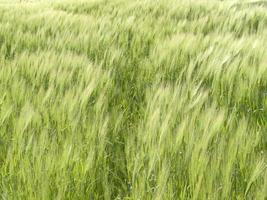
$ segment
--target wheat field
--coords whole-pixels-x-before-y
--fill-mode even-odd
[[[30,1],[0,0],[0,198],[5,200],[14,199],[36,200],[63,199],[148,200],[187,199],[220,200],[267,199],[267,7],[264,2],[251,4],[238,1],[200,0],[59,0],[34,0]]]

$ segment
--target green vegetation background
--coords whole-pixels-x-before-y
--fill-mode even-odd
[[[267,199],[267,194],[267,54],[267,8],[260,5],[234,5],[234,1],[138,0],[123,0],[69,1],[1,1],[0,8],[0,199],[128,199],[135,200],[156,199]]]

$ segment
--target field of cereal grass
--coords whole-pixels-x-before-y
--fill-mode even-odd
[[[63,0],[51,1],[47,0],[17,1],[0,0],[0,189],[1,199],[130,199],[157,199],[267,199],[267,13],[265,3],[247,3],[234,1],[202,0],[195,1],[177,0]]]

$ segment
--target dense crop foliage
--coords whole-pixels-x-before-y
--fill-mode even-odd
[[[226,1],[136,0],[93,0],[39,1],[0,1],[0,189],[1,199],[125,199],[138,200],[153,199],[267,199],[267,7],[262,4],[245,5]]]

